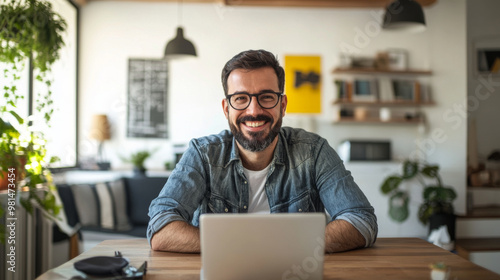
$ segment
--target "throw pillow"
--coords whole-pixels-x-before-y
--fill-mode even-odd
[[[72,185],[71,187],[80,223],[84,227],[98,227],[100,223],[99,220],[99,211],[95,193],[92,185],[83,184],[81,185]]]
[[[119,231],[123,231],[130,230],[131,226],[126,211],[127,207],[126,202],[126,195],[123,181],[122,179],[110,182],[98,183],[94,185],[73,185],[72,189],[80,222],[83,227],[98,227],[104,229]]]

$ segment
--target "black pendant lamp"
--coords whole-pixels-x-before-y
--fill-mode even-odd
[[[426,25],[424,13],[421,5],[417,2],[413,0],[395,0],[390,4],[386,7],[386,11],[384,17],[382,28],[388,30],[403,30],[415,32],[420,32],[426,30]]]
[[[184,37],[184,30],[180,25],[177,29],[176,37],[168,42],[165,49],[164,54],[164,58],[168,60],[173,59],[185,58],[190,57],[195,57],[197,56],[195,47],[193,43],[185,38]],[[178,6],[179,21],[181,21],[181,16],[182,14],[181,9],[182,1]]]
[[[183,31],[183,27],[177,27],[177,34],[175,38],[169,41],[165,49],[164,55],[166,59],[174,59],[187,57],[192,56],[196,57],[197,56],[195,47],[193,43],[188,40],[184,38]]]

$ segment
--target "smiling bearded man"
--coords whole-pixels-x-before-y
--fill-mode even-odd
[[[270,52],[263,50],[250,50],[239,53],[226,63],[221,74],[224,97],[221,102],[223,112],[228,121],[230,131],[225,130],[217,134],[192,139],[188,148],[172,172],[158,197],[151,202],[147,235],[153,250],[184,252],[200,252],[199,218],[206,213],[259,213],[264,214],[290,212],[327,212],[330,216],[325,231],[325,251],[337,252],[372,246],[376,239],[378,228],[373,208],[341,161],[337,154],[324,138],[301,129],[282,126],[282,120],[285,115],[288,98],[284,91],[285,74],[276,57]]]

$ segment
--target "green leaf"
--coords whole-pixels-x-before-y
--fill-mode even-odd
[[[415,177],[419,170],[418,162],[406,161],[403,164],[403,176],[401,176],[405,179],[409,179]]]
[[[24,123],[24,119],[19,116],[16,112],[11,110],[12,111],[9,111],[10,114],[15,117],[19,124],[23,124]]]
[[[428,223],[430,216],[435,212],[429,203],[423,203],[419,208],[418,213],[418,217],[420,222],[425,225]]]
[[[428,177],[433,178],[437,178],[439,173],[439,166],[435,165],[426,165],[421,171],[422,174]]]
[[[395,176],[391,176],[387,178],[386,179],[381,186],[381,190],[383,194],[387,194],[398,188],[403,179],[401,177]]]
[[[407,193],[402,191],[398,191],[398,192],[391,196],[389,200],[389,214],[390,218],[397,222],[404,222],[409,216],[409,208],[408,206],[409,202],[409,198]]]

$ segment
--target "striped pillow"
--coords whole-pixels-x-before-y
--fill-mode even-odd
[[[124,183],[122,179],[110,182],[98,183],[94,185],[90,184],[80,185],[73,185],[71,186],[80,222],[83,227],[91,228],[94,227],[111,230],[120,231],[130,230],[131,226],[127,214],[127,203]]]

